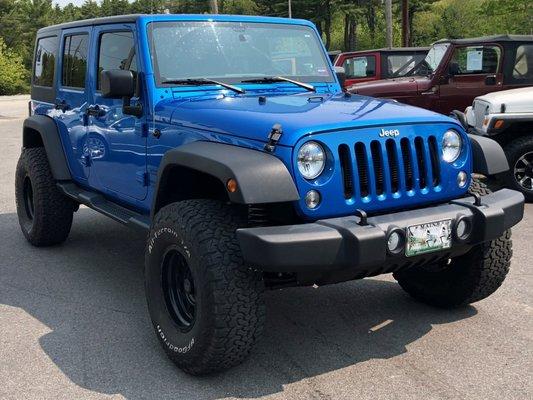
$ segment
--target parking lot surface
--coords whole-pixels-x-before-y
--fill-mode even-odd
[[[64,245],[51,248],[33,248],[24,239],[19,229],[14,202],[14,171],[20,151],[22,122],[27,110],[27,96],[0,99],[0,399],[99,399],[103,398],[150,399],[413,399],[533,399],[533,283],[531,251],[533,239],[533,205],[527,205],[525,219],[513,230],[514,256],[511,271],[502,288],[491,297],[467,308],[452,311],[435,309],[415,302],[405,294],[390,276],[318,288],[297,288],[267,293],[267,322],[263,338],[251,356],[243,365],[218,375],[198,378],[185,375],[168,361],[153,332],[145,303],[143,281],[144,235],[128,229],[84,207],[76,214],[70,237]]]

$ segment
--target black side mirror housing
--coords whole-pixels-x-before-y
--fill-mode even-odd
[[[489,75],[485,77],[485,84],[488,86],[492,86],[497,84],[497,80],[495,75]]]
[[[101,90],[103,98],[111,98],[116,99],[133,97],[135,92],[134,81],[132,71],[116,69],[117,70],[103,70],[101,73]]]
[[[339,66],[335,66],[335,71],[337,78],[338,79],[342,89],[344,90],[346,78],[346,73],[344,68]]]
[[[454,76],[459,74],[460,72],[459,66],[458,63],[454,62],[451,62],[449,65],[448,72],[449,76]]]

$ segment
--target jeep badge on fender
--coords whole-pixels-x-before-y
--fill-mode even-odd
[[[24,237],[35,246],[52,246],[66,241],[80,203],[128,226],[147,232],[144,262],[147,304],[155,335],[168,357],[180,368],[191,374],[204,374],[234,367],[246,358],[261,335],[265,321],[265,290],[293,286],[326,285],[390,272],[413,298],[441,307],[461,307],[493,294],[506,278],[512,252],[509,229],[523,218],[523,194],[506,188],[493,193],[471,174],[505,171],[505,155],[499,146],[483,136],[471,140],[457,120],[395,102],[344,94],[314,24],[305,20],[247,16],[166,14],[107,17],[47,27],[37,32],[32,83],[31,115],[25,120],[22,135],[23,146],[16,173],[16,198],[18,218]],[[285,45],[280,59],[279,42]],[[377,131],[376,126],[394,126]]]

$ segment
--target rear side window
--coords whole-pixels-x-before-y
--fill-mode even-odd
[[[57,49],[58,43],[58,39],[55,35],[54,37],[48,37],[39,39],[37,43],[34,66],[33,84],[38,86],[51,87],[53,86]]]
[[[65,37],[62,65],[62,86],[85,89],[85,81],[87,66],[88,38],[88,34],[81,34],[79,35],[71,35]]]
[[[376,63],[375,56],[360,56],[346,59],[343,64],[346,74],[346,79],[353,79],[360,78],[371,77],[375,76],[376,70]]]
[[[529,81],[533,80],[533,44],[526,45],[521,45],[517,48],[516,57],[514,61],[514,64],[512,76],[514,80],[519,81]]]
[[[133,34],[131,31],[122,31],[120,32],[110,32],[104,33],[100,36],[100,40],[98,64],[98,80],[97,87],[99,91],[101,88],[100,76],[102,70],[112,70],[116,69],[129,70],[133,72],[134,77],[136,77],[137,68]]]

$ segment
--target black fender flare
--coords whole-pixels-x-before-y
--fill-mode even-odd
[[[482,136],[469,134],[468,135],[472,145],[473,165],[473,172],[482,174],[488,176],[499,174],[508,171],[509,169],[507,158],[503,149],[495,140]]]
[[[34,115],[25,119],[23,125],[23,133],[22,144],[23,148],[27,148],[36,147],[42,145],[45,149],[53,177],[57,180],[70,180],[71,176],[66,159],[56,123],[52,118],[42,115]],[[36,137],[36,131],[40,137]]]
[[[164,181],[166,172],[174,166],[186,167],[212,176],[218,179],[225,187],[228,180],[233,179],[237,182],[237,190],[233,193],[227,192],[230,201],[239,204],[257,204],[285,202],[299,200],[299,195],[291,175],[284,163],[275,156],[261,151],[215,142],[195,141],[167,151],[162,158],[158,171],[152,208],[152,216],[159,207],[160,184]]]

